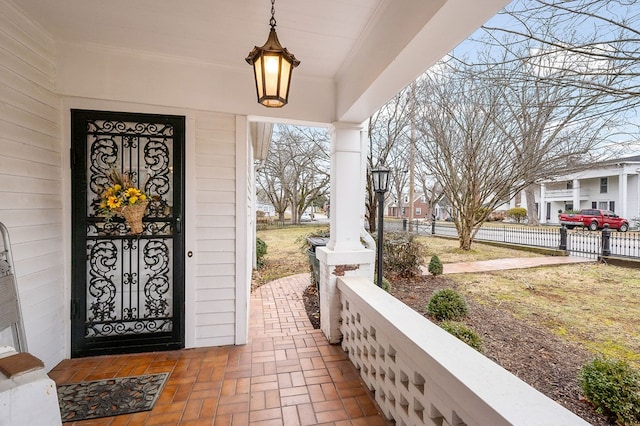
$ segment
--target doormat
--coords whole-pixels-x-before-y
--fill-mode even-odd
[[[108,417],[151,410],[155,404],[163,388],[169,373],[116,378],[62,385],[58,386],[58,398],[63,422],[70,422],[103,417]]]

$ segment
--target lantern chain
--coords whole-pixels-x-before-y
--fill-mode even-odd
[[[271,0],[272,5],[271,12],[271,18],[269,22],[270,22],[271,29],[275,29],[276,25],[275,14],[275,0]]]

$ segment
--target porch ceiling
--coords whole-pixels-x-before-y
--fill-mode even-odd
[[[171,0],[112,0],[108,2],[96,0],[15,0],[17,5],[52,34],[62,51],[72,44],[134,52],[140,52],[198,62],[224,71],[227,78],[230,71],[243,77],[236,82],[241,91],[228,91],[247,98],[246,105],[237,101],[225,103],[232,112],[325,122],[337,120],[361,122],[407,84],[508,3],[507,0],[328,0],[277,0],[276,5],[277,30],[281,42],[303,62],[295,71],[290,104],[316,104],[311,108],[268,110],[258,106],[250,95],[251,70],[243,60],[254,45],[262,45],[267,38],[271,4],[266,0],[190,0],[186,2]],[[332,89],[334,93],[317,98],[318,87]]]

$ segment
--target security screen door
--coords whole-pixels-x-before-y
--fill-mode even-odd
[[[72,357],[106,354],[176,349],[184,347],[184,239],[182,229],[184,202],[183,173],[185,117],[82,110],[71,110],[72,223],[72,292],[71,297]],[[100,210],[100,198],[109,184],[108,175],[114,171],[129,177],[134,185],[148,194],[150,201],[143,219],[142,234],[132,234],[129,225],[117,215],[109,221]]]

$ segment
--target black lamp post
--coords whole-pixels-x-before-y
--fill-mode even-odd
[[[390,170],[379,166],[378,168],[371,170],[371,175],[374,192],[377,194],[378,214],[377,230],[378,234],[377,243],[377,279],[376,283],[378,287],[382,287],[383,271],[383,225],[384,203],[384,194],[388,191],[389,177]]]

